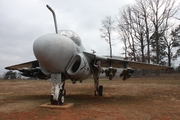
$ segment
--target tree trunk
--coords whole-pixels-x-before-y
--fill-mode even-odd
[[[158,25],[156,25],[155,28],[155,36],[156,50],[156,64],[159,64],[159,55],[160,51],[159,46],[159,38],[158,29]]]
[[[109,39],[110,51],[110,58],[112,58],[112,49],[111,38],[111,34],[109,32]]]
[[[168,48],[168,66],[171,66],[171,50],[169,45]]]

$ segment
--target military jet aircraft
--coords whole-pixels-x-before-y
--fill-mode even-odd
[[[54,19],[55,29],[55,33],[51,33],[43,35],[37,38],[33,45],[34,56],[38,59],[33,61],[15,65],[7,67],[4,69],[13,70],[19,70],[22,74],[24,76],[41,78],[42,79],[46,79],[50,78],[52,83],[51,94],[50,100],[51,104],[55,104],[62,105],[64,102],[64,98],[66,91],[64,87],[66,79],[71,79],[73,83],[84,80],[91,75],[93,75],[95,89],[94,94],[102,97],[103,86],[99,85],[99,73],[102,72],[102,67],[106,67],[105,73],[109,80],[112,80],[116,73],[116,68],[123,68],[122,72],[119,76],[125,80],[130,77],[134,73],[134,69],[159,69],[163,70],[172,69],[171,67],[162,66],[150,64],[135,62],[124,60],[118,58],[108,57],[97,56],[97,55],[91,53],[85,52],[84,47],[82,46],[80,37],[74,32],[70,30],[59,30],[58,32],[55,13],[50,6],[46,5],[48,9],[52,12]]]

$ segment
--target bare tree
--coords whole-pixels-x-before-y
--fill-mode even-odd
[[[121,37],[119,38],[123,41],[124,47],[123,48],[124,52],[121,54],[124,54],[124,59],[128,60],[128,46],[127,39],[129,39],[128,34],[127,36],[128,33],[124,31],[125,32],[120,32],[123,30],[123,26],[120,26],[120,23],[118,28],[117,26],[117,31]]]
[[[126,42],[123,42],[128,44],[126,44],[127,46],[127,47],[129,50],[126,49],[126,53],[128,53],[129,59],[130,60],[136,61],[136,48],[135,44],[136,46],[134,35],[133,37],[134,33],[134,32],[132,28],[133,28],[133,20],[132,7],[130,6],[126,6],[121,12],[120,10],[119,17],[118,19],[117,17],[117,24],[118,22],[117,29],[122,37],[120,38],[123,39],[125,41],[126,39]]]
[[[114,25],[115,21],[110,17],[112,16],[108,16],[103,20],[102,21],[102,28],[100,28],[100,32],[102,33],[101,36],[101,38],[105,39],[108,43],[110,48],[110,56],[112,59],[112,33],[114,30]]]
[[[120,10],[119,18],[117,19],[119,32],[122,37],[122,40],[125,41],[127,48],[125,53],[130,53],[132,54],[128,54],[130,58],[132,56],[134,57],[133,61],[139,61],[146,62],[150,63],[150,60],[158,64],[164,64],[164,61],[163,61],[166,56],[165,54],[168,46],[165,43],[164,36],[166,31],[170,29],[171,25],[168,23],[170,23],[170,19],[174,16],[178,9],[178,7],[176,8],[175,4],[175,0],[136,0],[136,3],[133,5],[129,5],[125,7],[121,12]],[[154,59],[149,59],[152,58]]]
[[[160,50],[161,52],[160,41],[161,37],[163,37],[165,31],[169,29],[169,25],[168,24],[170,20],[170,18],[174,16],[177,11],[176,7],[175,6],[175,0],[146,0],[148,3],[150,7],[150,12],[149,10],[150,18],[151,22],[153,23],[154,31],[152,39],[153,40],[155,41],[155,46],[154,46],[156,54],[156,63],[159,64],[160,62]]]
[[[132,55],[134,59],[132,60],[137,61],[145,62],[145,53],[144,51],[146,44],[145,34],[146,28],[145,29],[146,26],[144,22],[144,20],[142,14],[144,14],[140,11],[138,6],[132,5],[134,6],[128,6],[120,12],[120,18],[116,21],[118,21],[118,29],[120,29],[120,32],[118,33],[125,34],[128,42],[128,46],[130,49],[132,54],[129,54],[131,58]]]
[[[170,35],[167,35],[164,36],[165,44],[167,47],[168,48],[166,53],[168,60],[168,66],[171,66],[172,61],[170,60],[174,60],[177,59],[178,56],[180,56],[180,24],[179,26],[175,28],[175,29],[171,31]],[[168,34],[168,32],[166,33]]]
[[[133,16],[133,27],[132,25],[133,35],[136,40],[137,40],[137,44],[138,44],[141,55],[139,54],[137,55],[142,57],[137,61],[145,62],[145,58],[144,49],[146,45],[145,44],[145,31],[144,33],[145,29],[145,25],[143,19],[143,17],[142,17],[140,12],[139,11],[136,6],[133,6],[132,9],[134,18]]]
[[[136,10],[140,15],[140,17],[142,20],[140,24],[144,25],[143,28],[144,32],[144,36],[146,40],[147,46],[146,44],[147,50],[147,60],[149,64],[150,62],[150,33],[152,29],[152,25],[149,19],[149,12],[150,8],[149,10],[149,5],[146,0],[136,0],[135,8]]]

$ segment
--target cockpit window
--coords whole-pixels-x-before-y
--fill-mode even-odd
[[[60,32],[60,34],[68,37],[71,38],[75,35],[74,34],[72,31],[69,31],[65,30],[67,31],[64,30]]]
[[[58,32],[60,33],[59,34],[66,36],[73,40],[78,46],[81,46],[81,40],[79,36],[74,32],[69,30],[62,30]]]

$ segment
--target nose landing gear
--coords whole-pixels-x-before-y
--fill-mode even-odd
[[[51,81],[52,85],[51,92],[50,101],[52,105],[57,105],[55,104],[62,105],[64,103],[65,99],[64,97],[66,93],[66,90],[64,89],[65,83],[65,79],[62,77],[61,79],[61,74],[51,74]]]

